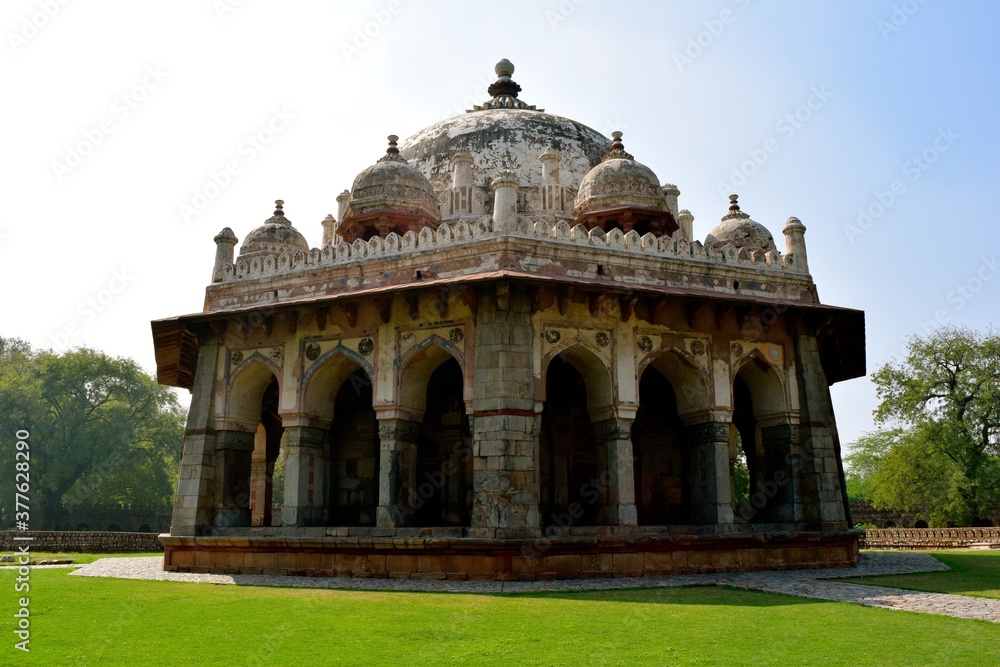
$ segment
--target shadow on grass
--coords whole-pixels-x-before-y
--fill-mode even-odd
[[[951,570],[922,573],[845,578],[836,580],[855,584],[885,586],[911,590],[1000,599],[1000,551],[949,551],[931,553],[934,557],[949,566]]]

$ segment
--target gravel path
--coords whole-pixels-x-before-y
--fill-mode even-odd
[[[857,568],[836,568],[769,572],[697,574],[653,577],[517,582],[426,581],[389,579],[253,575],[226,575],[164,572],[160,557],[134,557],[102,559],[76,569],[71,575],[201,583],[353,590],[482,593],[595,590],[689,586],[724,586],[877,607],[1000,622],[1000,600],[826,581],[828,579],[948,570],[947,566],[926,553],[862,553]]]

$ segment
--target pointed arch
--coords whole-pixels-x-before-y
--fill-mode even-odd
[[[594,352],[578,341],[568,341],[563,345],[555,347],[542,361],[542,372],[540,386],[543,392],[541,399],[546,401],[548,371],[554,359],[560,357],[580,373],[585,383],[587,396],[587,407],[593,417],[598,411],[611,407],[614,401],[614,393],[611,372],[606,363]]]
[[[247,431],[254,431],[261,420],[261,400],[265,391],[272,381],[277,381],[280,395],[281,381],[281,369],[271,361],[259,353],[256,352],[241,362],[233,371],[228,382],[226,408],[223,418],[224,428]]]
[[[711,409],[710,384],[707,375],[688,353],[675,349],[667,349],[658,354],[650,356],[643,360],[638,369],[638,376],[640,383],[647,369],[652,368],[664,376],[671,386],[676,399],[676,411],[678,415],[683,416]]]
[[[784,384],[776,369],[755,349],[734,368],[734,378],[741,378],[749,390],[752,398],[754,416],[758,421],[781,416],[787,413],[787,404]]]
[[[418,420],[422,419],[426,406],[428,382],[436,369],[449,359],[454,359],[461,370],[463,378],[463,400],[467,401],[471,400],[466,381],[464,357],[453,344],[439,336],[434,334],[410,349],[400,361],[400,368],[397,378],[397,403],[401,410],[410,414]]]
[[[374,368],[363,356],[341,344],[321,356],[304,374],[301,381],[300,410],[303,416],[320,420],[325,422],[333,419],[335,398],[343,383],[350,378],[357,378],[356,371],[361,370],[367,378],[351,379],[354,383],[367,381],[368,385],[373,385],[375,380]]]

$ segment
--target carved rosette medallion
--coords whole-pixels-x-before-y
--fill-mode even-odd
[[[640,350],[646,353],[652,351],[653,347],[653,343],[652,339],[648,336],[639,336],[637,340],[637,344]]]
[[[311,343],[306,346],[305,353],[306,358],[310,361],[314,361],[320,356],[321,350],[320,346],[315,343]]]
[[[373,352],[374,348],[374,341],[370,338],[363,338],[358,344],[358,352],[362,355],[367,357]]]

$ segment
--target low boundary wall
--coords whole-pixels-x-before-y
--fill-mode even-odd
[[[861,532],[860,549],[941,549],[962,548],[977,544],[987,543],[997,545],[1000,549],[1000,528],[994,527],[975,528],[971,527],[961,528],[918,528],[866,530]]]
[[[28,544],[31,551],[110,553],[162,552],[164,549],[156,533],[84,531],[0,531],[0,550],[11,551]],[[31,541],[14,541],[14,537],[32,537]]]

